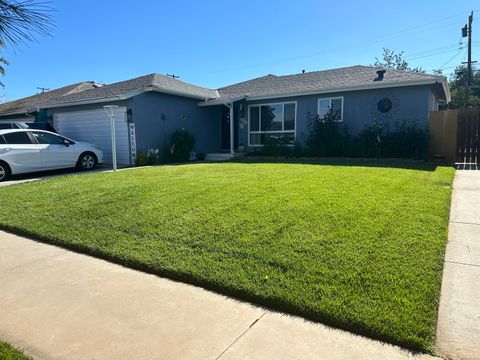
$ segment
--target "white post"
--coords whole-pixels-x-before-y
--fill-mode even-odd
[[[115,121],[114,110],[119,107],[115,105],[107,105],[103,107],[110,119],[111,127],[112,151],[112,155],[113,171],[117,171],[117,167],[116,148],[116,142],[115,125]]]
[[[233,157],[234,154],[234,110],[233,101],[230,105],[230,152]]]

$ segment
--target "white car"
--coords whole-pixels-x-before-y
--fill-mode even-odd
[[[27,129],[10,129],[8,130],[0,130],[0,181],[6,180],[12,175],[41,171],[76,167],[82,170],[91,170],[98,164],[103,163],[103,152],[95,145],[75,141],[51,132],[39,130]]]

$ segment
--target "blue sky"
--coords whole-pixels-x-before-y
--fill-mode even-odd
[[[2,102],[35,94],[37,86],[53,88],[81,81],[91,80],[109,83],[128,79],[150,73],[176,73],[184,81],[207,87],[215,88],[271,73],[279,75],[361,64],[370,65],[382,52],[383,47],[405,52],[405,58],[414,66],[421,66],[429,71],[444,66],[447,73],[464,58],[466,49],[459,51],[460,29],[465,23],[470,11],[475,9],[473,58],[480,61],[480,5],[477,0],[447,1],[418,0],[414,1],[290,1],[250,0],[238,1],[168,1],[141,0],[130,2],[108,0],[84,1],[58,0],[52,2],[56,27],[51,38],[41,38],[15,52],[10,49],[3,49],[1,54],[12,63],[6,69]]]

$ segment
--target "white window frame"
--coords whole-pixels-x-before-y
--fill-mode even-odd
[[[262,144],[251,144],[251,134],[289,134],[293,133],[294,137],[294,141],[296,141],[297,120],[298,110],[298,106],[297,101],[288,101],[284,102],[278,102],[255,104],[249,104],[247,109],[248,113],[248,147],[258,147],[265,146]],[[261,131],[261,106],[270,106],[273,105],[282,105],[282,130],[268,131]],[[284,130],[284,106],[287,104],[295,104],[295,109],[294,130]],[[249,110],[253,107],[259,107],[259,131],[251,131],[251,121],[250,117],[251,111]],[[284,145],[287,146],[294,146],[289,144]]]
[[[329,109],[331,109],[332,104],[332,100],[336,100],[340,99],[341,101],[341,118],[337,120],[334,121],[337,122],[343,122],[344,120],[344,97],[342,96],[338,96],[340,97],[332,97],[318,98],[317,103],[317,116],[320,116],[320,102],[323,100],[328,100],[329,102]]]

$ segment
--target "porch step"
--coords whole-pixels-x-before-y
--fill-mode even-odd
[[[233,158],[232,154],[228,153],[208,153],[205,159],[208,161],[225,161],[229,160]]]

